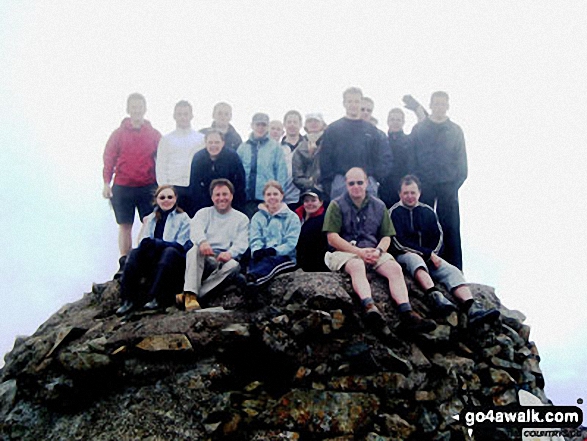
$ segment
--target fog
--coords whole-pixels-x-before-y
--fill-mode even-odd
[[[102,153],[107,138],[124,117],[126,96],[135,90],[146,95],[148,105],[146,117],[163,135],[174,129],[172,114],[174,103],[183,98],[194,104],[194,127],[209,126],[213,103],[222,100],[234,105],[233,124],[244,138],[253,112],[262,111],[279,120],[289,108],[305,113],[321,111],[329,123],[343,115],[342,90],[357,85],[376,102],[374,114],[384,131],[388,109],[401,105],[401,97],[408,92],[427,105],[431,91],[444,89],[451,95],[449,116],[464,129],[470,174],[460,192],[465,275],[469,281],[493,285],[506,307],[524,311],[541,354],[547,394],[556,404],[575,405],[578,398],[587,399],[584,377],[587,298],[583,275],[587,187],[585,183],[587,126],[583,108],[587,94],[585,64],[587,33],[584,24],[584,3],[576,1],[554,6],[549,2],[441,2],[369,2],[369,7],[353,2],[297,2],[293,5],[267,1],[231,2],[181,2],[165,7],[143,2],[101,2],[88,7],[72,1],[40,2],[4,1],[0,6],[0,144],[1,184],[0,285],[3,307],[0,313],[0,353],[10,351],[16,335],[29,335],[64,303],[78,300],[94,283],[109,280],[117,267],[117,228],[107,201],[101,198]],[[408,115],[407,130],[416,122]]]

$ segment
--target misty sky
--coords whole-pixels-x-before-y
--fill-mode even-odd
[[[194,104],[194,127],[209,126],[213,103],[222,100],[233,104],[235,128],[246,138],[251,115],[260,110],[279,120],[291,108],[305,113],[321,111],[329,122],[342,116],[342,90],[357,85],[376,102],[374,114],[384,131],[388,109],[401,105],[401,97],[408,92],[427,105],[431,91],[444,89],[451,95],[449,116],[465,130],[470,175],[460,192],[465,273],[468,280],[493,286],[506,306],[525,312],[541,354],[547,394],[556,404],[574,405],[579,397],[587,401],[587,388],[584,380],[587,297],[585,285],[586,216],[587,122],[583,108],[587,98],[585,6],[580,0],[553,6],[553,2],[376,2],[346,2],[202,1],[178,2],[165,7],[154,2],[99,2],[85,5],[75,1],[4,1],[0,5],[0,202],[0,289],[3,307],[0,313],[0,353],[9,351],[17,334],[30,334],[65,303],[76,300],[96,282],[106,282],[117,268],[116,224],[107,202],[101,198],[102,153],[107,138],[124,117],[126,95],[137,90],[147,96],[147,118],[164,134],[174,129],[173,105],[183,98]],[[416,122],[409,114],[406,129]]]

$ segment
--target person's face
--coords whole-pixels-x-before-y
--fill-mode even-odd
[[[347,117],[354,119],[359,118],[361,114],[361,104],[362,98],[361,94],[353,93],[347,93],[343,99],[343,105],[346,111]]]
[[[180,106],[175,109],[174,114],[174,120],[175,118],[177,128],[185,129],[189,129],[191,126],[191,121],[193,117],[192,111],[189,106]]]
[[[405,122],[404,120],[404,116],[402,114],[393,112],[389,114],[388,119],[389,132],[398,132],[402,130]]]
[[[285,121],[285,130],[288,136],[292,136],[293,137],[298,136],[301,128],[301,122],[300,118],[296,115],[288,115],[288,116]]]
[[[176,204],[177,198],[175,194],[172,189],[167,188],[163,190],[157,195],[156,202],[160,209],[164,211],[170,210]]]
[[[279,142],[284,133],[283,126],[280,121],[275,121],[270,124],[269,129],[269,133],[271,138]]]
[[[374,106],[371,102],[366,100],[362,100],[361,103],[360,114],[362,119],[367,122],[371,122],[371,119],[373,111]]]
[[[434,97],[431,101],[430,107],[433,117],[438,119],[446,117],[447,110],[449,109],[448,99],[444,97]]]
[[[257,138],[261,138],[266,135],[268,131],[268,127],[267,123],[263,122],[255,122],[257,123],[252,123],[251,127],[252,127],[254,137]]]
[[[317,212],[318,210],[322,205],[322,203],[319,198],[316,197],[311,195],[306,195],[304,198],[303,204],[305,212],[309,215],[311,215]]]
[[[316,119],[308,119],[310,120],[306,120],[305,128],[308,134],[309,133],[317,133],[323,130],[323,123],[320,121]]]
[[[264,195],[264,200],[269,208],[275,208],[280,205],[283,199],[282,193],[275,187],[270,186],[265,190]]]
[[[141,99],[131,99],[128,103],[127,108],[127,112],[133,122],[142,122],[143,119],[146,112],[146,106],[145,102]]]
[[[218,212],[223,213],[227,212],[231,207],[233,196],[228,187],[224,185],[220,185],[215,187],[212,192],[212,201],[215,207]]]
[[[347,190],[352,199],[360,199],[365,198],[366,194],[367,184],[367,178],[361,170],[355,170],[351,169],[346,176],[346,184]]]
[[[210,155],[213,160],[219,155],[223,148],[225,143],[221,138],[219,134],[215,133],[211,133],[206,139],[206,149]]]
[[[419,200],[420,194],[417,184],[412,182],[410,185],[404,184],[402,185],[399,193],[400,199],[403,205],[407,207],[413,207],[417,205]]]
[[[227,126],[231,120],[232,116],[232,110],[229,106],[223,105],[219,105],[214,111],[213,115],[213,119],[215,123],[221,126]]]

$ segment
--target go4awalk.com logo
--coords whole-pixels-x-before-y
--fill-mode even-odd
[[[466,407],[457,415],[453,417],[466,426],[470,437],[475,428],[498,428],[522,428],[522,441],[539,440],[563,440],[562,436],[581,436],[581,432],[577,429],[583,421],[583,412],[578,406],[546,406],[534,395],[521,389],[518,393],[519,404],[500,407]]]

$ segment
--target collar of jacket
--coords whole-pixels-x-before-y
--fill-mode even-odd
[[[258,207],[259,208],[259,212],[263,213],[265,216],[270,217],[280,217],[285,215],[288,213],[286,213],[289,209],[286,204],[283,201],[281,207],[277,212],[273,214],[269,213],[269,212],[265,203],[260,203]]]
[[[254,138],[254,134],[252,133],[247,141],[247,143],[253,146],[254,145],[260,146],[266,144],[269,140],[270,139],[268,133],[266,134],[261,138]]]
[[[145,119],[143,120],[143,124],[139,127],[137,128],[132,125],[131,118],[127,117],[122,120],[121,125],[120,127],[127,130],[135,130],[139,131],[145,128],[151,127],[151,125],[149,121]]]
[[[305,215],[306,213],[303,205],[302,205],[295,210],[295,212],[302,221],[305,219]],[[309,219],[316,217],[317,217],[324,213],[325,210],[323,205],[319,207],[319,208],[314,214],[310,215]]]

